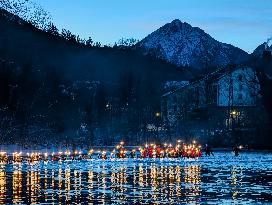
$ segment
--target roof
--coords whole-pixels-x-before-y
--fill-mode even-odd
[[[214,80],[219,79],[227,75],[229,71],[230,72],[233,73],[235,71],[245,67],[246,66],[241,65],[239,66],[226,68],[220,68],[213,72],[202,77],[194,78],[196,79],[191,79],[188,84],[168,92],[162,95],[162,97],[165,97],[174,93],[189,86],[199,83],[200,81],[209,80]],[[248,65],[247,68],[249,68]]]

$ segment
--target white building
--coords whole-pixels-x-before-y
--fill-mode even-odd
[[[217,83],[218,87],[217,93],[218,92],[217,106],[255,106],[257,102],[258,96],[259,90],[260,92],[260,87],[258,81],[258,80],[254,72],[251,68],[239,68],[228,74],[226,74],[219,78]]]
[[[162,96],[162,102],[161,106],[162,112],[162,119],[171,126],[174,126],[178,121],[198,119],[209,119],[208,115],[216,109],[223,109],[228,110],[237,107],[253,107],[257,105],[260,97],[258,93],[260,89],[258,81],[254,71],[252,68],[240,66],[233,69],[222,69],[198,79],[194,80],[189,83],[181,83],[181,86],[169,91]]]

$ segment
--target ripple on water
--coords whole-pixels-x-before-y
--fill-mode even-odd
[[[243,153],[238,157],[233,157],[232,153],[218,152],[214,156],[195,159],[138,159],[116,160],[95,160],[76,162],[71,161],[59,163],[50,162],[46,163],[26,164],[16,164],[0,165],[0,204],[31,204],[46,203],[50,204],[54,203],[75,204],[84,203],[127,204],[177,204],[181,203],[194,204],[206,203],[213,204],[224,204],[236,203],[240,204],[265,203],[272,202],[272,193],[271,189],[272,181],[272,154],[262,153]]]

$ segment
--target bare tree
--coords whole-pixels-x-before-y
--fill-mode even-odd
[[[115,42],[115,46],[122,47],[130,47],[138,43],[139,41],[137,39],[131,38],[125,39],[127,38],[121,38],[116,44]]]
[[[0,8],[4,9],[13,14],[18,16],[38,28],[46,31],[51,22],[51,17],[49,13],[42,8],[39,4],[35,3],[30,0],[1,0],[0,3]]]
[[[86,42],[86,46],[91,47],[92,47],[94,42],[93,41],[91,37],[90,36],[88,40],[86,40],[85,44]]]
[[[47,30],[45,31],[48,33],[52,35],[58,36],[59,34],[58,28],[52,23],[51,22],[48,26]]]

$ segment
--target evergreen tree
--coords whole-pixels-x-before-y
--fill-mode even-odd
[[[51,22],[48,26],[47,31],[46,29],[47,33],[48,33],[52,35],[58,36],[59,35],[58,28],[52,23]]]

